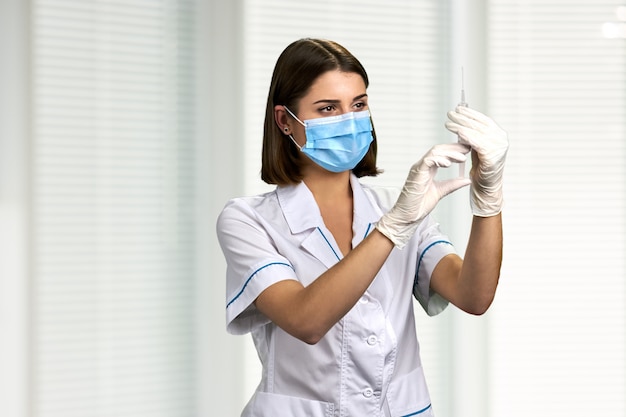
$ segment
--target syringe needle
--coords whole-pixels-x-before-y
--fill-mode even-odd
[[[465,68],[461,67],[461,100],[458,105],[464,107],[468,107],[468,103],[465,100],[464,79],[464,69]],[[465,162],[461,162],[460,164],[459,162],[459,177],[464,177],[465,175]]]
[[[462,66],[461,69],[462,77],[461,92],[461,101],[459,104],[459,105],[464,107],[468,107],[468,105],[465,100],[464,80],[464,70]]]

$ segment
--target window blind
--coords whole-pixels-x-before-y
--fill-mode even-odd
[[[534,1],[490,0],[488,9],[489,59],[489,106],[494,118],[508,130],[511,144],[506,168],[505,253],[500,289],[491,316],[490,410],[493,416],[549,415],[554,416],[623,416],[625,412],[625,318],[624,251],[626,100],[626,39],[604,37],[604,23],[618,21],[617,8],[624,2],[578,0],[570,1],[548,0]]]
[[[411,166],[434,144],[442,141],[446,132],[443,126],[447,109],[446,56],[441,52],[447,41],[447,3],[432,0],[416,2],[396,1],[351,0],[307,2],[294,2],[286,0],[247,0],[243,2],[244,98],[241,108],[234,110],[245,119],[244,150],[245,192],[249,195],[274,189],[260,181],[262,130],[266,101],[274,65],[279,55],[288,44],[300,38],[309,37],[335,40],[347,48],[362,62],[370,78],[369,103],[378,138],[378,165],[385,171],[381,176],[363,181],[386,186],[401,187]],[[446,325],[442,318],[430,319],[419,310],[416,315],[423,360],[432,396],[438,411],[444,415],[448,406],[449,383],[447,368]],[[251,342],[249,342],[245,367],[248,371],[245,388],[248,399],[260,381],[260,364]]]
[[[194,406],[193,241],[192,236],[193,170],[191,57],[193,2],[182,0],[144,1],[86,0],[33,0],[32,5],[33,260],[33,417],[141,416],[192,416]]]

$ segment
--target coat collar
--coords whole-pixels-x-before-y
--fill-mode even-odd
[[[325,226],[318,207],[312,193],[305,184],[302,182],[296,185],[278,187],[276,191],[280,206],[292,235],[299,235],[300,247],[312,255],[328,268],[336,264],[341,258],[341,253],[332,235]],[[353,231],[352,248],[356,247],[373,230],[373,223],[380,219],[382,211],[374,199],[370,189],[359,182],[355,175],[351,174],[350,178],[353,195],[354,214],[352,227]],[[393,288],[386,284],[387,280],[374,280],[369,290],[393,295]],[[305,286],[311,283],[302,281]]]
[[[354,210],[353,229],[354,236],[353,241],[353,248],[371,231],[372,224],[378,221],[383,214],[380,208],[374,201],[371,194],[371,190],[361,184],[356,176],[352,173],[351,178],[351,183],[353,191]]]
[[[301,182],[295,185],[279,186],[276,191],[281,208],[292,234],[297,234],[309,229],[313,229],[317,227],[323,226],[323,221],[318,207],[313,195],[304,182]]]
[[[320,228],[325,231],[324,224],[318,207],[313,195],[304,182],[301,182],[297,185],[281,186],[277,188],[277,194],[279,202],[286,220],[292,233],[297,234],[311,229]],[[382,214],[379,209],[368,196],[363,186],[355,175],[351,173],[350,180],[353,193],[354,211],[353,230],[356,243],[360,242],[365,236],[371,224],[377,221]]]

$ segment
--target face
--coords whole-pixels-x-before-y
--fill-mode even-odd
[[[368,109],[366,87],[363,79],[358,73],[344,72],[337,70],[326,72],[316,79],[305,96],[300,99],[296,115],[301,121],[323,117],[334,116],[350,112],[356,112]],[[306,139],[304,126],[288,114],[283,105],[276,105],[275,110],[275,119],[281,131],[287,134],[291,134],[300,146],[304,146]]]

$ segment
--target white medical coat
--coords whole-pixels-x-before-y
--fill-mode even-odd
[[[281,280],[299,280],[305,287],[340,260],[342,255],[332,235],[325,226],[313,196],[305,183],[291,186],[281,186],[266,194],[228,201],[217,222],[218,237],[227,262],[227,299],[226,314],[227,330],[234,334],[251,333],[262,364],[262,379],[254,395],[242,413],[244,417],[276,417],[285,416],[308,417],[367,417],[433,416],[432,409],[420,359],[414,319],[412,293],[429,315],[437,314],[447,306],[447,301],[430,290],[430,275],[442,256],[453,253],[454,249],[432,218],[428,217],[421,223],[412,239],[402,250],[394,249],[370,286],[356,305],[316,345],[309,345],[283,331],[255,308],[253,302],[264,289]],[[396,201],[397,193],[364,185],[352,174],[351,181],[354,202],[353,247],[357,246],[373,229],[373,225]]]

